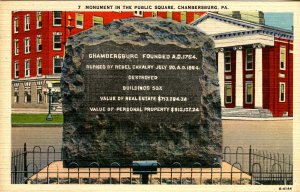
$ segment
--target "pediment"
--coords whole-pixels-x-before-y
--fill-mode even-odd
[[[250,24],[249,22],[245,22],[241,20],[225,17],[227,16],[217,15],[212,15],[208,14],[197,20],[192,24],[200,30],[209,35],[231,32],[236,31],[247,31],[257,29],[261,28],[259,26]]]

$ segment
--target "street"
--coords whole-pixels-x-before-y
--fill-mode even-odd
[[[228,146],[234,149],[239,146],[243,147],[246,151],[251,144],[253,149],[264,150],[270,152],[292,154],[293,148],[293,120],[274,120],[270,121],[232,120],[222,120],[223,128],[223,147]],[[34,146],[40,146],[43,151],[47,150],[47,146],[54,146],[56,150],[59,150],[62,145],[62,127],[12,127],[12,149],[22,148],[24,143],[27,142],[27,149],[31,151]]]

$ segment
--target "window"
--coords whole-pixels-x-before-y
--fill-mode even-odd
[[[26,55],[27,54],[30,53],[30,39],[31,38],[27,37],[26,36],[24,44],[25,48],[24,50]]]
[[[172,20],[172,12],[168,11],[167,14],[167,18],[168,20]]]
[[[157,16],[157,11],[153,11],[152,13],[152,17],[156,18],[158,15]]]
[[[248,104],[252,104],[253,102],[253,83],[251,82],[246,82],[245,91],[245,103]]]
[[[181,13],[181,23],[186,24],[186,12],[184,11],[182,12]]]
[[[26,14],[24,18],[24,29],[25,31],[29,31],[30,29],[30,15],[28,14]]]
[[[232,84],[230,83],[225,83],[225,103],[232,103]]]
[[[37,58],[37,76],[41,76],[42,74],[42,59],[41,58]]]
[[[225,72],[230,72],[231,70],[231,53],[232,52],[228,51],[227,52],[226,51],[224,55],[225,59],[224,57],[225,63]]]
[[[31,93],[30,89],[26,89],[28,90],[25,90],[24,95],[24,102],[27,103],[31,103]]]
[[[54,33],[53,36],[53,49],[56,50],[61,50],[61,33]]]
[[[77,28],[81,28],[82,29],[83,28],[84,16],[85,15],[81,14],[76,13],[76,26]]]
[[[37,41],[36,39],[37,47],[37,52],[42,51],[42,44],[41,35],[37,35]]]
[[[286,91],[286,87],[284,82],[280,82],[279,97],[279,102],[285,102]]]
[[[19,102],[19,91],[15,90],[14,93],[14,102],[17,103]]]
[[[143,11],[134,11],[134,16],[141,17],[143,17]]]
[[[37,103],[43,103],[43,98],[42,89],[37,89]]]
[[[19,31],[19,22],[18,17],[15,17],[14,20],[14,33],[18,33]]]
[[[14,72],[14,77],[17,78],[19,77],[19,63],[20,62],[16,61],[14,63],[14,70],[15,74]]]
[[[62,65],[63,63],[63,59],[61,57],[57,56],[55,58],[54,56],[53,65],[53,73],[61,73]]]
[[[194,21],[198,19],[199,17],[200,19],[200,14],[196,13],[194,15]]]
[[[19,54],[19,41],[20,40],[16,39],[14,41],[14,54],[17,55]]]
[[[246,52],[246,70],[253,70],[253,50],[251,49],[247,49]]]
[[[93,26],[102,25],[103,25],[103,17],[94,16],[93,19]]]
[[[27,59],[25,61],[25,77],[29,77],[30,75],[30,61],[31,60]]]
[[[60,11],[54,11],[53,14],[53,26],[61,26],[62,20],[62,12]]]
[[[285,70],[286,68],[286,47],[282,46],[280,48],[280,70]]]
[[[41,11],[37,11],[36,19],[37,23],[37,25],[36,23],[37,29],[38,29],[42,27],[42,16]]]

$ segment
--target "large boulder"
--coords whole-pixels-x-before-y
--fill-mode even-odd
[[[157,160],[162,166],[169,167],[175,162],[180,162],[182,166],[189,167],[198,161],[203,166],[212,166],[221,159],[222,132],[220,99],[217,69],[213,41],[206,35],[191,26],[172,21],[160,19],[132,18],[123,20],[117,20],[106,26],[97,26],[73,36],[69,37],[66,48],[62,77],[62,90],[64,122],[63,137],[64,166],[70,167],[77,164],[82,167],[97,166],[110,166],[113,162],[117,162],[122,166],[129,166],[135,160]]]

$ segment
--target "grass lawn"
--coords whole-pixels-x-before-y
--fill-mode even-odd
[[[47,114],[12,114],[12,124],[62,124],[63,122],[63,115],[61,114],[52,114],[53,119],[52,121],[48,121],[46,120]]]

